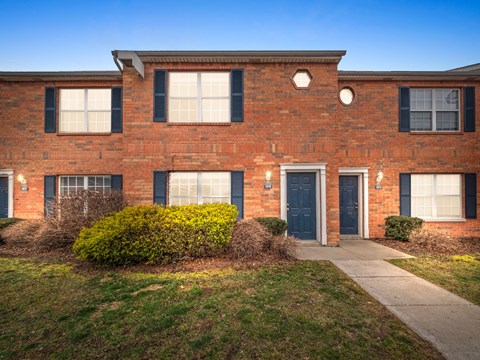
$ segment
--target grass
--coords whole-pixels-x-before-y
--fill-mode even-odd
[[[462,255],[446,256],[424,255],[419,255],[414,259],[391,260],[392,263],[416,275],[432,282],[480,306],[480,255]]]
[[[0,258],[0,359],[21,358],[47,358],[70,359],[80,358],[131,359],[142,358],[263,359],[434,359],[442,357],[431,345],[421,339],[332,265],[326,262],[306,262],[289,265],[263,267],[251,270],[216,270],[200,272],[152,274],[128,271],[101,270],[87,272],[67,263],[53,261],[43,262],[34,259]]]

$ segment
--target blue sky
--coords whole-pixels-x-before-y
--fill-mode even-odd
[[[365,1],[361,0],[295,1],[228,0],[218,1],[199,0],[195,1],[147,1],[137,0],[97,1],[0,0],[0,71],[115,70],[110,51],[114,49],[156,50],[348,50],[339,67],[345,70],[443,70],[480,62],[480,1],[420,1]]]

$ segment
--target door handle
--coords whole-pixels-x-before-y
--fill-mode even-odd
[[[358,204],[356,201],[354,204],[354,208],[357,209],[358,209]]]
[[[289,203],[287,203],[286,206],[286,210],[289,211]]]

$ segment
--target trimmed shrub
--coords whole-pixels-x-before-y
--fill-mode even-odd
[[[206,205],[196,205],[164,207],[159,205],[140,206],[128,207],[97,222],[90,228],[86,228],[81,231],[73,246],[74,252],[81,258],[108,265],[120,265],[140,263],[167,263],[185,257],[196,257],[212,255],[223,250],[231,238],[232,231],[238,212],[234,205],[224,204],[210,204]]]
[[[255,220],[251,219],[249,220],[242,220],[237,222],[234,227],[231,242],[228,244],[227,253],[234,258],[244,260],[258,258],[264,255],[270,247],[272,240],[272,236],[265,226],[264,226]]]
[[[408,241],[413,230],[420,229],[422,226],[424,221],[421,219],[416,217],[402,216],[390,216],[385,219],[385,237],[404,241]]]
[[[21,219],[13,218],[0,218],[0,244],[2,244],[4,243],[4,239],[3,238],[1,235],[2,230],[18,222]]]
[[[260,217],[254,219],[268,229],[268,230],[271,234],[275,236],[279,236],[284,235],[287,230],[288,226],[286,221],[276,217]]]

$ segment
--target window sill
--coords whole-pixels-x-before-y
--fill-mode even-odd
[[[425,222],[432,223],[451,222],[466,222],[466,219],[464,218],[446,218],[442,219],[423,219]]]
[[[77,133],[73,132],[60,132],[56,134],[58,135],[56,136],[109,136],[113,133],[109,132],[81,132]]]
[[[232,123],[230,122],[223,122],[213,123],[193,122],[167,122],[167,126],[231,126]]]
[[[464,132],[460,131],[410,131],[410,135],[464,135]]]

